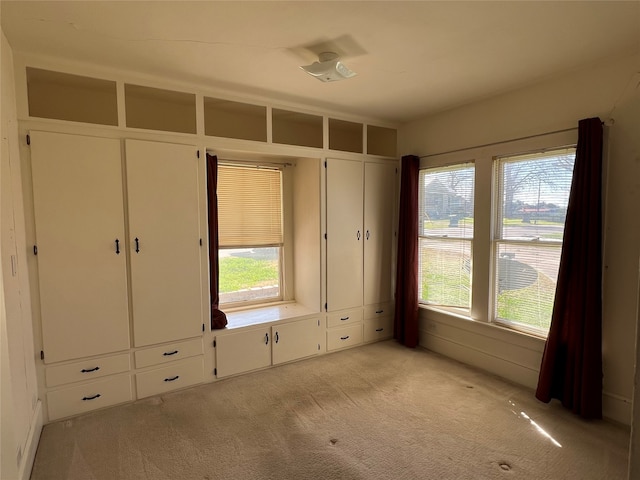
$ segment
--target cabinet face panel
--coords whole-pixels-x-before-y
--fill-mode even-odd
[[[320,323],[318,319],[313,319],[300,320],[295,322],[273,326],[272,330],[273,338],[272,353],[273,365],[294,360],[318,354],[319,348]]]
[[[202,355],[177,362],[173,362],[160,368],[136,374],[136,387],[138,399],[182,388],[203,382],[204,372],[204,363]]]
[[[37,257],[45,363],[61,361],[129,349],[129,327],[121,159],[120,140],[33,131],[31,135],[31,157],[34,199],[34,207],[38,253]]]
[[[202,318],[201,307],[198,181],[198,161],[194,146],[126,140],[126,161],[130,244],[134,342],[137,347],[202,335]]]
[[[47,393],[49,421],[93,410],[126,402],[132,399],[131,379],[129,374],[108,377],[94,382],[90,382],[63,389],[51,391]]]
[[[328,312],[356,307],[362,305],[363,271],[363,179],[361,162],[330,159],[327,162],[327,299]]]
[[[396,173],[395,175],[395,164],[365,163],[364,216],[365,239],[364,244],[364,270],[366,274],[364,280],[364,305],[391,301],[391,283],[392,279],[391,256],[393,241]]]
[[[216,359],[217,377],[219,378],[261,368],[266,367],[271,365],[271,344],[272,340],[269,327],[262,329],[254,329],[223,335],[216,336]]]

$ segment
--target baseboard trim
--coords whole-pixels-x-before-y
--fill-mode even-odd
[[[603,417],[610,420],[629,426],[631,425],[632,411],[632,404],[631,399],[626,398],[616,394],[604,391],[603,394]]]
[[[29,480],[34,462],[39,441],[43,426],[43,415],[42,402],[38,400],[33,414],[29,433],[23,455],[21,464],[19,467],[19,480]]]

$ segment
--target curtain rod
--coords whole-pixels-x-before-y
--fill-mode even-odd
[[[509,143],[511,142],[524,140],[555,134],[568,132],[578,130],[578,127],[563,129],[559,130],[527,136],[496,142],[458,149],[437,153],[419,156],[420,159],[426,158],[453,153],[456,153],[481,148]]]
[[[432,154],[425,155],[419,157],[420,159],[425,158],[459,152],[503,144],[523,140],[544,136],[578,130],[578,127],[563,129],[554,131],[517,138],[491,143],[469,147]],[[613,126],[615,122],[614,118],[610,118],[601,122],[603,126]]]

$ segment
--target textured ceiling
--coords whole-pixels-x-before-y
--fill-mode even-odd
[[[233,91],[241,95],[267,97],[276,102],[296,103],[369,118],[399,123],[511,90],[611,57],[640,51],[640,2],[591,1],[557,2],[413,2],[391,1],[365,2],[332,1],[318,2],[195,2],[1,1],[1,26],[14,51],[52,56],[195,83],[215,91]],[[316,54],[327,49],[339,51],[345,64],[359,75],[343,82],[321,83],[297,68],[317,59]]]

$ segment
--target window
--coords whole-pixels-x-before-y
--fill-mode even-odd
[[[218,167],[219,258],[219,287],[221,304],[243,304],[282,300],[283,217],[282,200],[282,173],[280,169],[224,164]]]
[[[497,323],[539,334],[547,334],[550,325],[562,245],[566,213],[572,178],[575,155],[574,147],[517,156],[501,157],[496,160],[495,173],[497,199],[495,203],[494,262],[494,316]]]
[[[471,303],[472,248],[474,224],[474,194],[475,166],[467,163],[447,167],[423,169],[419,173],[419,301],[426,304],[457,308],[469,311]]]

